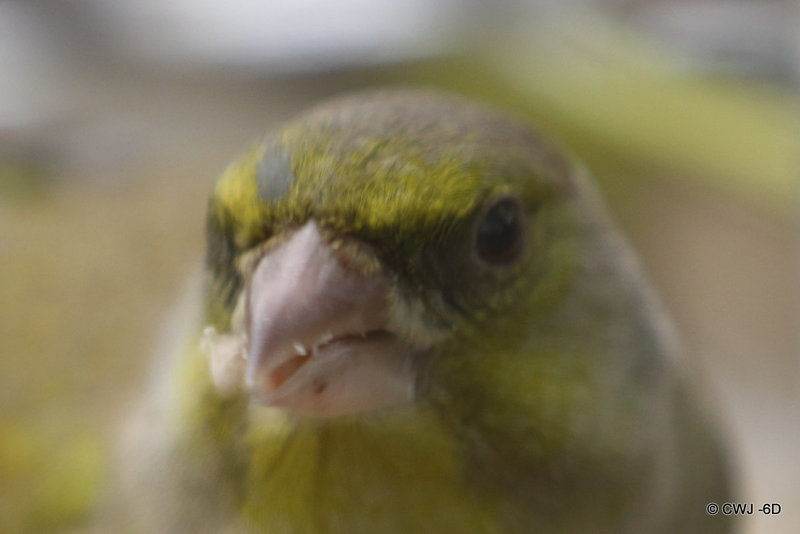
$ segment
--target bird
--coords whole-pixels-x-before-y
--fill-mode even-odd
[[[606,211],[588,169],[533,128],[505,112],[450,94],[426,88],[377,88],[336,97],[315,106],[265,136],[226,169],[215,184],[208,203],[206,260],[185,308],[176,346],[155,358],[152,377],[128,418],[120,441],[118,479],[109,499],[121,532],[308,533],[728,533],[732,527],[727,518],[707,514],[706,504],[732,499],[731,467],[719,417],[636,257]]]

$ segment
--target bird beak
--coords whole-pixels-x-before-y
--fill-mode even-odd
[[[284,408],[292,412],[315,415],[331,415],[371,410],[410,402],[414,399],[413,350],[389,329],[391,281],[380,268],[366,268],[363,261],[365,255],[378,264],[366,244],[353,242],[337,249],[324,241],[316,222],[312,220],[293,233],[278,247],[261,258],[248,285],[245,305],[246,355],[245,381],[254,402]]]

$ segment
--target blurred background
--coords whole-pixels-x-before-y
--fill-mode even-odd
[[[340,0],[211,1],[187,0],[0,1],[0,437],[0,532],[54,531],[56,525],[78,525],[107,467],[101,433],[109,428],[146,375],[150,356],[203,253],[204,211],[209,188],[226,163],[271,128],[321,98],[353,89],[396,83],[437,86],[477,97],[526,119],[584,161],[593,170],[612,211],[634,245],[677,322],[695,372],[705,378],[724,415],[740,480],[740,502],[781,504],[780,516],[753,515],[739,520],[742,534],[800,533],[800,281],[798,265],[800,202],[800,7],[792,0],[502,0]]]

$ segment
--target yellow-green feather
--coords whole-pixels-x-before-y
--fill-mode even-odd
[[[190,441],[179,446],[186,451],[184,459],[192,467],[218,473],[210,487],[202,488],[210,506],[223,503],[215,496],[235,494],[237,500],[231,510],[230,522],[250,532],[328,532],[333,533],[384,532],[462,532],[477,528],[483,532],[503,532],[494,518],[492,498],[469,486],[470,467],[459,443],[430,408],[415,406],[398,411],[365,417],[343,417],[327,420],[296,420],[275,409],[248,405],[243,396],[221,400],[214,395],[202,354],[188,350],[181,373],[182,407],[180,417],[183,436]]]
[[[262,142],[226,171],[216,187],[210,209],[206,321],[225,332],[247,277],[248,255],[280,242],[282,233],[314,217],[327,237],[344,234],[366,243],[375,254],[371,268],[387,270],[395,283],[390,306],[407,320],[397,332],[410,340],[425,339],[432,347],[429,356],[417,362],[417,401],[410,406],[381,413],[323,419],[296,419],[275,410],[249,404],[245,394],[221,399],[212,388],[207,362],[197,348],[198,329],[179,369],[178,444],[180,470],[197,501],[194,506],[225,510],[224,525],[250,532],[555,532],[619,532],[621,524],[636,532],[636,512],[650,531],[662,520],[650,501],[660,481],[657,471],[672,461],[670,396],[669,347],[639,272],[600,209],[580,171],[543,140],[518,123],[449,98],[413,93],[364,94],[314,110]],[[518,264],[501,268],[484,267],[472,256],[473,229],[486,201],[499,194],[515,195],[525,208],[526,247]],[[278,157],[270,172],[283,173],[271,187],[259,188],[265,158]]]

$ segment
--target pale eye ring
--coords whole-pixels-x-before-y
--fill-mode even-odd
[[[474,249],[477,258],[483,263],[490,266],[509,266],[515,263],[521,258],[524,247],[524,213],[520,202],[515,196],[505,195],[491,200],[483,212],[475,228]]]

